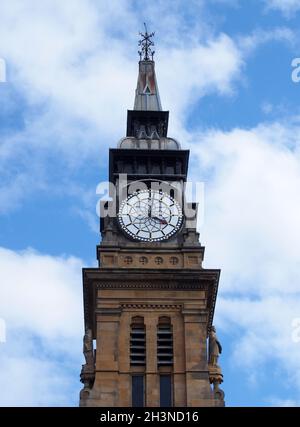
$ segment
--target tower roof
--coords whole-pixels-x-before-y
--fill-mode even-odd
[[[162,111],[162,108],[156,79],[155,70],[155,62],[152,60],[141,60],[139,63],[139,71],[136,91],[135,95],[134,110],[153,111]]]

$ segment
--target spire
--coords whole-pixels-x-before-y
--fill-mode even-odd
[[[140,54],[139,71],[136,91],[135,96],[134,110],[147,111],[162,111],[162,110],[155,72],[155,63],[153,58],[155,51],[150,48],[154,46],[154,42],[151,40],[155,33],[148,33],[146,25],[144,22],[145,29],[145,33],[140,33],[142,39],[138,42],[141,49],[138,53]]]

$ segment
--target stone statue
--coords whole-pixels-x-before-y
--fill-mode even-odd
[[[222,352],[222,347],[218,339],[216,334],[216,330],[214,326],[212,326],[209,336],[209,364],[213,366],[218,366],[218,360],[219,356]]]
[[[94,355],[93,344],[92,331],[91,329],[87,329],[84,336],[83,341],[83,353],[86,361],[86,365],[90,367],[94,366]]]
[[[83,352],[85,359],[86,363],[82,367],[80,378],[81,381],[84,385],[83,389],[80,392],[80,406],[84,406],[84,403],[89,396],[94,383],[95,375],[95,365],[93,345],[93,338],[91,329],[86,329],[85,334],[83,340]]]

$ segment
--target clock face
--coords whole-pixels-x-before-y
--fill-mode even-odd
[[[122,202],[118,215],[118,219],[121,227],[128,235],[136,240],[145,241],[160,241],[168,239],[178,231],[182,225],[183,219],[182,211],[180,205],[171,197],[167,194],[162,192],[151,190],[144,190],[130,195],[127,199]]]

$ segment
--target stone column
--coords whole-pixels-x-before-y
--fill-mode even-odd
[[[186,403],[188,407],[203,406],[209,406],[213,405],[212,395],[209,380],[207,361],[206,336],[206,316],[201,315],[197,309],[190,309],[188,310],[183,310],[184,318],[185,344],[186,374],[186,385],[187,399]]]
[[[154,313],[149,314],[144,317],[146,329],[146,379],[145,377],[146,385],[146,403],[145,401],[147,407],[155,407],[159,406],[159,379],[157,369],[157,324],[158,316]]]
[[[97,346],[96,369],[96,377],[92,395],[91,397],[97,400],[97,406],[118,406],[119,402],[119,362],[118,358],[119,352],[119,347],[118,343],[119,333],[120,309],[102,309],[97,311]]]
[[[119,355],[119,406],[131,406],[131,385],[130,362],[130,331],[131,317],[130,313],[126,312],[122,312],[120,319],[119,335],[118,339]]]
[[[185,331],[184,326],[183,317],[181,313],[177,313],[172,317],[173,333],[174,370],[173,373],[173,401],[175,407],[186,407],[186,390],[185,357],[185,353],[183,349],[185,348]]]

